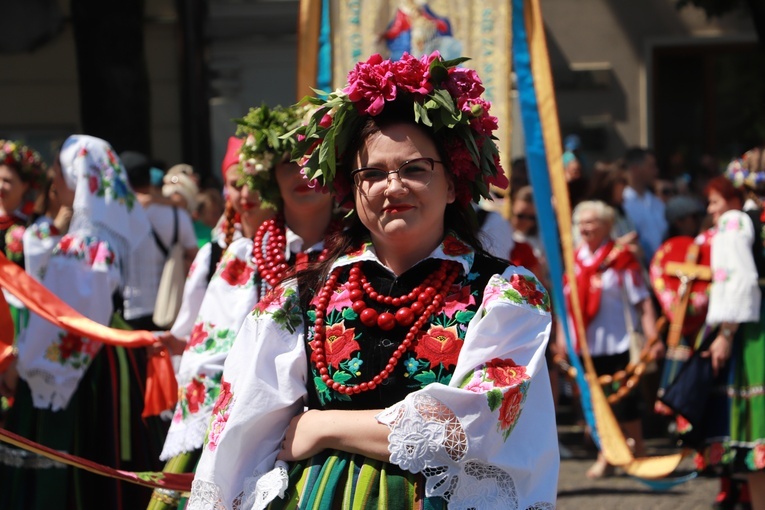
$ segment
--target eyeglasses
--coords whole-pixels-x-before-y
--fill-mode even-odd
[[[536,222],[537,218],[536,216],[537,215],[520,213],[515,215],[516,218],[521,220],[532,221]]]
[[[443,163],[432,158],[418,158],[404,161],[398,169],[390,171],[374,167],[361,167],[350,172],[355,185],[364,196],[373,197],[384,193],[388,186],[392,175],[396,174],[401,184],[411,190],[423,189],[431,182],[435,167],[435,163]]]

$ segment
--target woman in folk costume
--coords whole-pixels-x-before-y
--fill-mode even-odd
[[[8,429],[47,446],[121,469],[146,471],[158,468],[150,453],[158,450],[158,437],[152,437],[146,423],[140,419],[143,396],[145,353],[142,349],[113,348],[63,331],[36,315],[32,315],[27,329],[18,344],[16,402],[9,416]],[[130,257],[141,256],[133,250],[149,232],[149,224],[127,183],[123,166],[107,142],[87,135],[72,135],[65,141],[53,169],[54,184],[63,203],[72,207],[73,215],[68,234],[63,236],[50,257],[42,284],[70,306],[98,323],[109,324],[113,311],[113,297],[125,280],[124,270]],[[58,464],[13,448],[0,447],[1,479],[0,507],[7,509],[66,508],[133,508],[149,500],[150,492],[142,487],[117,482]]]
[[[258,193],[250,189],[244,190],[243,176],[240,163],[240,152],[244,139],[231,136],[228,141],[226,153],[221,166],[226,201],[223,216],[212,232],[212,240],[201,247],[191,265],[184,288],[181,306],[171,329],[161,339],[174,355],[182,355],[199,314],[204,295],[224,251],[236,240],[242,237],[252,238],[256,230],[264,220],[273,215],[273,211],[266,207],[262,207]]]
[[[225,367],[224,390],[219,397],[193,485],[189,508],[483,508],[554,508],[559,462],[553,409],[544,355],[550,324],[549,297],[532,273],[485,254],[479,243],[470,202],[488,194],[488,184],[507,187],[492,135],[497,126],[476,73],[444,61],[437,53],[418,59],[405,54],[397,63],[374,56],[351,71],[347,88],[310,101],[320,107],[300,130],[297,150],[307,178],[331,189],[340,201],[352,200],[351,226],[333,237],[326,260],[286,280],[258,305],[243,324]]]
[[[639,328],[639,323],[647,339],[655,336],[656,314],[647,288],[643,280],[639,261],[628,247],[617,244],[610,236],[615,214],[613,208],[600,201],[584,201],[577,205],[573,214],[573,220],[579,231],[581,242],[575,253],[577,287],[585,325],[587,347],[598,375],[612,375],[626,368],[630,360],[630,343],[631,331]],[[633,391],[613,406],[613,411],[626,436],[634,441],[635,454],[639,456],[645,454],[639,410],[639,396]],[[596,462],[586,473],[589,478],[598,478],[612,474],[613,470],[601,453]],[[654,357],[662,355],[660,342],[653,353]]]
[[[294,137],[280,138],[301,123],[306,109],[299,107],[253,108],[240,122],[239,132],[247,137],[240,151],[243,192],[259,194],[262,207],[276,211],[276,215],[259,226],[252,237],[242,237],[228,247],[208,287],[196,322],[182,358],[178,376],[179,386],[179,399],[161,457],[168,462],[166,470],[192,471],[199,455],[218,395],[228,387],[221,379],[223,366],[235,337],[246,316],[270,288],[290,269],[322,257],[323,241],[332,221],[333,200],[331,196],[308,187],[298,165],[289,161],[291,151],[294,146]],[[170,491],[157,490],[151,508],[165,508],[177,503],[177,494]]]
[[[23,268],[25,264],[23,239],[28,219],[21,211],[30,193],[43,184],[46,178],[46,168],[39,154],[31,148],[13,140],[0,140],[0,251],[9,260]],[[5,299],[9,305],[15,331],[13,336],[14,340],[28,321],[28,311],[12,294],[2,291]],[[6,384],[5,378],[0,378],[0,413],[5,413],[12,391]],[[13,354],[7,355],[3,352],[0,358],[0,371],[10,363]]]
[[[765,395],[765,311],[762,294],[765,271],[765,215],[762,208],[742,213],[743,191],[735,189],[734,185],[745,186],[750,190],[762,190],[765,186],[765,161],[761,150],[757,149],[747,153],[745,157],[729,165],[727,175],[732,184],[722,176],[711,180],[706,189],[709,204],[707,210],[716,223],[717,231],[712,239],[711,252],[712,279],[707,324],[719,328],[707,351],[701,355],[710,359],[714,373],[723,374],[728,398],[725,412],[728,416],[726,425],[712,437],[708,437],[702,453],[696,460],[699,468],[720,468],[735,475],[744,475],[748,482],[752,507],[756,510],[765,509]]]

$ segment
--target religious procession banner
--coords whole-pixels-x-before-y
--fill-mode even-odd
[[[304,66],[301,61],[298,68],[316,72],[312,76],[299,72],[298,99],[312,92],[309,87],[329,92],[344,85],[348,74],[357,62],[363,61],[376,52],[385,58],[398,59],[405,51],[417,57],[437,51],[447,60],[463,56],[471,58],[463,66],[477,70],[485,88],[484,97],[492,103],[492,114],[499,118],[498,145],[506,161],[510,158],[511,94],[511,6],[507,0],[335,0],[302,0],[301,5],[301,36],[312,42],[300,41],[300,57],[309,60],[320,53],[316,67]],[[312,25],[309,20],[321,19],[321,25]]]

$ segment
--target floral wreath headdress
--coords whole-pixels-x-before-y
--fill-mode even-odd
[[[303,168],[304,175],[315,185],[331,188],[340,203],[349,198],[350,184],[347,176],[337,173],[338,160],[342,160],[360,120],[366,116],[378,116],[391,102],[410,101],[413,105],[412,120],[431,129],[436,136],[443,137],[451,172],[455,179],[457,202],[464,206],[483,197],[491,200],[490,185],[503,189],[509,185],[500,163],[494,133],[498,126],[497,118],[489,114],[491,104],[480,97],[484,90],[480,79],[474,70],[457,66],[469,58],[462,58],[446,61],[436,52],[418,59],[405,52],[399,61],[385,60],[377,53],[364,62],[358,63],[349,74],[347,86],[323,97],[309,97],[303,100],[319,108],[311,116],[307,124],[296,129],[298,140],[294,154]]]
[[[761,148],[753,148],[745,153],[742,157],[733,159],[726,168],[725,175],[732,183],[737,188],[745,187],[757,192],[761,192],[765,191],[765,151]]]
[[[39,153],[33,149],[16,141],[0,139],[0,164],[11,166],[19,170],[20,176],[24,181],[30,183],[31,189],[41,189],[47,178],[46,173],[47,167]]]
[[[246,116],[235,121],[238,125],[237,134],[246,137],[239,152],[239,161],[242,172],[241,182],[259,193],[262,206],[274,209],[281,209],[281,197],[276,180],[272,171],[279,162],[285,153],[291,153],[295,146],[295,136],[284,136],[293,131],[302,123],[307,110],[306,106],[294,106],[288,107],[276,106],[272,108],[263,105],[256,108],[251,108]]]

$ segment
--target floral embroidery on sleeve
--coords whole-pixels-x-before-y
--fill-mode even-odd
[[[47,348],[44,357],[49,360],[71,368],[76,369],[87,367],[92,357],[99,349],[101,344],[68,332],[62,331],[58,333],[58,338],[51,343]]]
[[[522,274],[513,274],[509,281],[499,276],[495,275],[489,282],[484,294],[484,306],[495,300],[504,300],[511,303],[534,309],[548,314],[551,310],[550,299],[547,292],[537,278],[532,275]]]
[[[211,451],[215,451],[220,440],[221,435],[225,429],[230,413],[230,408],[234,401],[234,396],[229,382],[221,378],[219,387],[220,391],[213,409],[212,420],[209,428],[205,447]]]
[[[215,403],[216,408],[219,407],[218,400],[219,395],[224,394],[223,383],[230,384],[222,380],[222,375],[219,371],[218,373],[210,376],[203,373],[195,376],[186,386],[179,388],[179,394],[178,403],[173,418],[173,422],[178,422],[185,420],[191,416],[207,409]]]
[[[256,305],[252,312],[253,317],[261,317],[268,316],[284,330],[290,333],[294,333],[302,322],[302,315],[299,303],[299,297],[295,289],[281,286],[269,289],[265,295]]]
[[[83,238],[72,235],[66,235],[60,241],[53,251],[53,255],[69,257],[83,261],[95,269],[107,269],[115,264],[116,257],[108,242],[100,240],[94,237],[87,237]]]
[[[211,354],[221,352],[228,352],[230,349],[236,336],[237,330],[233,328],[227,328],[217,329],[215,323],[202,321],[195,324],[193,328],[186,346],[186,350],[198,353],[207,353]]]
[[[88,165],[88,183],[90,193],[100,197],[112,198],[118,202],[125,204],[128,210],[131,211],[135,203],[135,195],[127,184],[126,178],[126,174],[119,160],[112,150],[107,150],[108,163],[102,162],[102,169],[92,165]],[[87,149],[83,147],[77,156],[84,157],[88,154]]]
[[[463,380],[461,387],[469,391],[486,394],[489,408],[492,412],[499,410],[497,429],[506,441],[519,419],[527,394],[530,382],[530,377],[526,372],[526,367],[517,364],[511,359],[500,359],[496,358],[476,369]]]
[[[254,284],[253,277],[254,267],[243,260],[232,254],[228,255],[224,255],[223,259],[220,264],[218,276],[232,286],[240,286],[249,287]]]
[[[21,225],[12,225],[5,233],[5,254],[10,261],[15,262],[19,262],[23,260],[23,243],[22,239],[25,231],[25,227]]]

